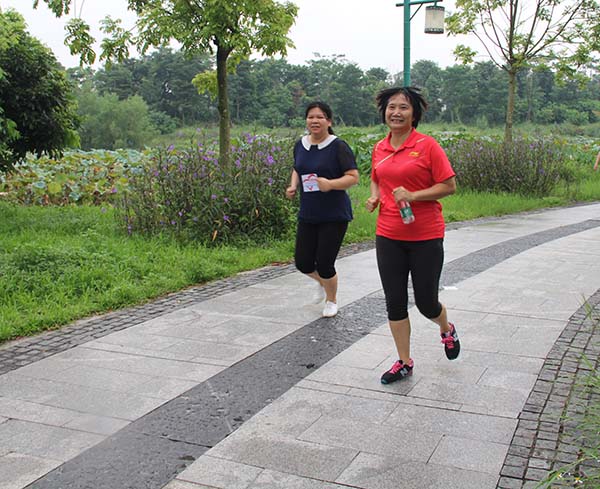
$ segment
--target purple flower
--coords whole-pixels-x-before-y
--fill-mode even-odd
[[[117,189],[114,187],[112,187],[111,192],[113,194],[117,193]]]
[[[216,194],[212,194],[211,197],[212,200],[215,200],[217,198]]]
[[[183,212],[181,211],[179,211],[178,214],[181,218],[183,216]]]
[[[274,159],[272,155],[268,155],[266,159],[266,164],[269,166],[274,164]]]
[[[222,200],[226,203],[230,202],[229,201],[229,198],[226,197]]]
[[[274,182],[272,178],[269,178],[268,180],[268,184],[270,187],[273,183]]]
[[[238,158],[235,162],[235,164],[238,169],[241,168],[241,162]]]
[[[172,144],[168,146],[167,151],[169,151],[169,152],[174,150],[174,144]]]
[[[224,215],[223,218],[223,220],[229,222],[230,220],[229,216],[228,215]]]

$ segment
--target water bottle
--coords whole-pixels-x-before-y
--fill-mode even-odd
[[[409,203],[405,201],[401,201],[400,204],[400,213],[404,224],[409,224],[414,222],[415,221],[415,217],[413,213],[412,209]]]

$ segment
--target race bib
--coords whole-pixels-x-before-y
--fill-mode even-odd
[[[314,173],[307,174],[301,175],[301,178],[304,192],[312,192],[319,191],[317,180],[318,174]]]

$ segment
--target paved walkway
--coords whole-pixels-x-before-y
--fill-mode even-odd
[[[441,297],[460,333],[463,349],[459,360],[447,362],[435,328],[412,309],[414,376],[386,387],[379,383],[380,374],[394,361],[393,342],[386,325],[385,308],[372,248],[346,255],[338,261],[340,314],[334,319],[320,318],[321,306],[311,304],[313,286],[290,266],[266,269],[174,295],[149,305],[83,321],[62,330],[0,347],[0,489],[44,488],[223,489],[445,488],[472,489],[533,487],[555,464],[570,461],[576,454],[561,414],[568,411],[576,379],[589,369],[578,360],[584,352],[597,367],[599,331],[586,313],[585,301],[593,309],[600,301],[600,203],[451,226],[446,236],[446,260]]]

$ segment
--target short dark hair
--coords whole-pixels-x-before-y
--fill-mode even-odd
[[[382,119],[382,123],[386,123],[385,114],[390,98],[401,93],[405,95],[413,109],[413,117],[412,126],[416,128],[428,106],[427,102],[420,92],[420,89],[416,87],[394,87],[382,90],[377,94],[376,99],[377,106]]]
[[[326,103],[322,101],[314,101],[309,103],[305,111],[305,118],[307,118],[308,114],[311,109],[316,108],[322,110],[328,120],[333,121],[333,113],[331,107]],[[328,129],[329,134],[334,134],[333,129],[332,131],[331,125]]]

